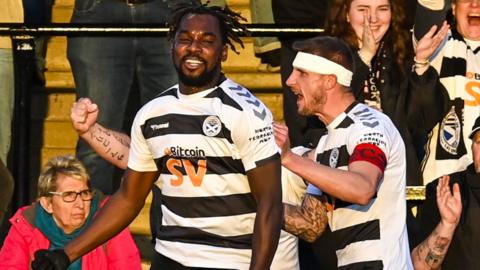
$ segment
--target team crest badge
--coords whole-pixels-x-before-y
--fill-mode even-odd
[[[453,155],[457,155],[457,149],[460,143],[461,135],[461,125],[460,120],[455,111],[455,106],[450,111],[444,118],[441,124],[440,129],[440,143],[443,149],[447,152]]]
[[[339,154],[339,149],[337,148],[333,148],[330,154],[329,161],[329,166],[332,168],[336,168],[338,162]]]
[[[216,116],[210,116],[206,118],[203,123],[203,133],[207,136],[208,136],[212,137],[217,135],[220,133],[222,124],[221,123],[220,119]]]

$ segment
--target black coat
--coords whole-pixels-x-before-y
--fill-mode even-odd
[[[404,67],[405,72],[401,72],[392,55],[387,53],[382,60],[379,77],[376,80],[376,84],[380,91],[381,109],[392,121],[399,131],[405,143],[407,162],[407,185],[423,185],[423,180],[420,168],[421,151],[426,141],[426,136],[437,123],[441,120],[445,113],[446,101],[448,98],[448,93],[438,79],[438,74],[432,66],[423,75],[419,76],[411,69],[411,64]],[[363,92],[365,81],[369,75],[369,67],[359,58],[358,53],[354,53],[355,70],[352,81],[351,87],[358,101],[364,102],[365,97]]]
[[[452,174],[450,180],[450,186],[457,182],[460,187],[460,191],[462,199],[462,212],[459,224],[456,229],[451,243],[441,268],[445,270],[454,269],[480,269],[480,258],[478,254],[480,246],[480,174],[476,173],[472,163],[466,170]],[[419,209],[417,217],[419,223],[420,231],[417,242],[424,240],[433,230],[441,220],[436,201],[436,188],[438,184],[438,179],[426,185],[426,199],[423,205]]]

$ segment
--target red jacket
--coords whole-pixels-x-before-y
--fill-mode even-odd
[[[35,205],[20,208],[10,220],[12,225],[8,234],[0,251],[0,270],[29,270],[34,257],[34,253],[40,249],[49,249],[50,242],[34,224],[35,216]],[[141,265],[140,254],[127,227],[126,228],[103,245],[99,246],[82,257],[82,270],[141,270]],[[107,201],[102,200],[102,205]]]

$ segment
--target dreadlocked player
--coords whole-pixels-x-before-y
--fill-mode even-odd
[[[95,222],[77,238],[65,246],[65,250],[41,251],[36,253],[32,269],[66,269],[70,263],[116,234],[128,225],[140,211],[147,195],[157,179],[162,185],[162,225],[157,236],[152,269],[269,269],[279,238],[282,212],[279,156],[272,132],[272,117],[270,111],[246,89],[225,77],[221,71],[221,62],[226,59],[228,44],[234,49],[232,40],[241,44],[238,33],[244,33],[245,29],[238,21],[239,15],[229,10],[196,5],[179,8],[172,17],[171,30],[173,61],[179,77],[179,84],[168,89],[146,105],[138,112],[133,124],[128,166],[122,185],[99,214]]]

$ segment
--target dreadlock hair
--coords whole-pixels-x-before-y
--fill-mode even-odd
[[[231,50],[238,54],[239,54],[234,44],[235,43],[239,44],[243,49],[244,46],[240,36],[247,36],[251,35],[246,26],[239,21],[245,21],[247,20],[238,13],[233,11],[226,6],[225,7],[213,6],[208,6],[209,2],[202,4],[198,1],[192,0],[188,3],[182,2],[172,7],[173,11],[170,16],[167,25],[169,28],[168,39],[173,39],[184,16],[188,14],[205,14],[213,16],[218,19],[223,44],[227,44]]]

